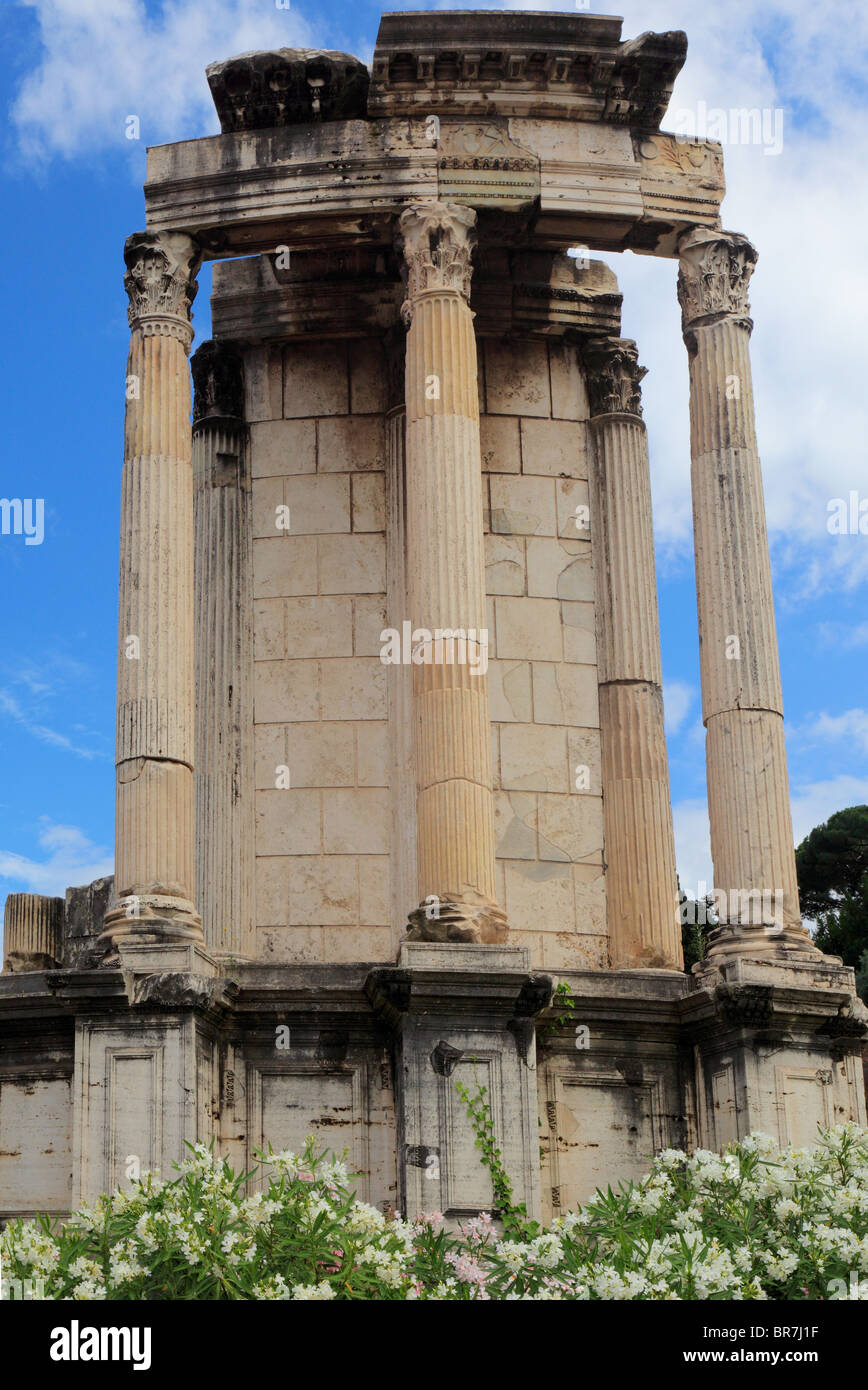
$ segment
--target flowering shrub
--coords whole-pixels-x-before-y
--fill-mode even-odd
[[[34,1295],[56,1300],[137,1299],[343,1300],[802,1299],[868,1297],[868,1230],[868,1131],[849,1124],[821,1133],[817,1147],[781,1149],[760,1133],[730,1146],[724,1154],[663,1150],[644,1179],[608,1191],[540,1233],[532,1223],[511,1224],[506,1238],[486,1213],[450,1232],[439,1212],[409,1222],[355,1199],[344,1163],[315,1152],[311,1140],[301,1156],[286,1152],[261,1155],[265,1190],[245,1197],[244,1178],[198,1143],[170,1183],[148,1173],[127,1194],[118,1190],[53,1230],[48,1221],[10,1223],[2,1237],[4,1297],[15,1297],[16,1281],[32,1280]]]

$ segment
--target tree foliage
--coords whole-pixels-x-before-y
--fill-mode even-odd
[[[840,956],[846,964],[857,968],[857,985],[864,998],[868,992],[868,805],[843,809],[810,832],[795,851],[801,906],[804,917],[817,923],[815,942],[824,952]]]

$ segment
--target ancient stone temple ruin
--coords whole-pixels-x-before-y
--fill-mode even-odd
[[[455,1084],[485,1085],[515,1195],[544,1220],[644,1167],[660,1145],[719,1147],[755,1129],[804,1144],[822,1123],[866,1119],[858,1053],[865,1026],[850,970],[816,950],[799,917],[769,561],[750,375],[748,288],[756,253],[745,236],[721,229],[721,147],[659,130],[687,45],[680,32],[621,39],[621,20],[584,14],[437,11],[383,16],[370,71],[348,54],[288,50],[243,54],[207,69],[223,134],[149,150],[145,226],[124,248],[131,334],[121,510],[116,876],[56,898],[10,897],[0,998],[0,1202],[7,1213],[64,1212],[127,1179],[131,1160],[169,1176],[187,1141],[207,1140],[244,1167],[262,1145],[299,1148],[307,1134],[350,1155],[361,1195],[409,1214],[489,1210],[493,1193]],[[709,808],[716,889],[727,905],[704,962],[683,972],[663,709],[648,455],[636,344],[621,337],[618,283],[594,251],[676,258],[690,394],[693,507]],[[199,346],[188,365],[197,270],[213,261],[213,340]],[[565,1026],[555,984],[569,985],[575,1006]]]

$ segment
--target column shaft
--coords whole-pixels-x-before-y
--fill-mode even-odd
[[[198,250],[189,236],[140,234],[129,238],[125,249],[131,328],[122,494],[116,763],[117,782],[115,903],[105,917],[107,940],[133,935],[140,940],[201,939],[201,924],[193,903],[193,740],[194,736],[192,464],[188,354],[192,334],[189,309],[195,290]]]
[[[750,321],[747,289],[757,255],[748,240],[735,234],[695,230],[680,240],[679,296],[690,371],[691,466],[703,713],[707,733],[706,750],[709,813],[717,911],[722,925],[713,938],[710,954],[816,952],[800,920],[783,726],[783,710],[761,471],[757,448],[749,354]]]
[[[410,916],[415,934],[438,939],[496,941],[505,935],[505,917],[497,907],[487,679],[487,645],[476,346],[472,318],[468,305],[472,211],[435,204],[408,210],[400,220],[408,269],[406,380],[406,486],[408,601],[414,630],[413,683],[416,739],[418,888],[422,906]],[[451,642],[437,632],[465,634]]]
[[[607,911],[611,968],[682,968],[673,829],[663,711],[660,645],[647,438],[641,412],[639,383],[645,371],[637,365],[635,345],[626,340],[609,340],[591,345],[585,352],[594,446],[593,481],[595,537],[594,559],[598,614],[600,700]]]
[[[3,973],[22,973],[56,968],[62,963],[64,954],[63,929],[65,899],[27,893],[10,893],[6,899],[4,913]]]
[[[396,952],[405,930],[410,905],[417,901],[416,824],[416,792],[412,676],[412,670],[398,663],[388,666],[388,692],[392,829],[391,922]],[[396,329],[396,337],[387,344],[391,396],[386,424],[387,469],[386,474],[387,508],[387,622],[395,630],[400,631],[408,613],[407,576],[406,461],[406,407],[404,399],[405,355],[404,332]]]
[[[216,956],[253,957],[253,897],[254,863],[252,567],[247,430],[243,420],[243,374],[240,354],[225,344],[207,342],[199,348],[192,361],[195,391],[193,435],[196,717],[195,730],[195,820],[196,902],[201,908],[205,941]]]

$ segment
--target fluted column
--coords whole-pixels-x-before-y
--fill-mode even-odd
[[[783,726],[783,709],[761,472],[756,440],[749,349],[750,329],[748,285],[757,256],[752,244],[739,234],[695,229],[681,238],[678,290],[690,374],[691,470],[703,712],[705,726],[708,797],[717,912],[722,925],[714,934],[709,954],[818,954],[800,920]]]
[[[28,893],[15,893],[7,895],[4,911],[3,973],[22,973],[50,969],[61,964],[63,959],[63,939],[64,899]]]
[[[507,925],[495,899],[495,852],[487,679],[487,645],[476,344],[468,302],[475,213],[466,207],[433,203],[410,206],[401,217],[400,228],[408,280],[403,316],[408,328],[405,365],[407,578],[410,619],[413,625],[413,697],[416,738],[418,909],[410,914],[412,938],[493,943],[504,938]],[[436,640],[437,630],[469,634],[465,642]]]
[[[584,353],[591,413],[595,534],[594,563],[600,640],[598,653],[607,910],[611,968],[682,968],[673,829],[663,711],[661,663],[647,437],[641,415],[640,382],[646,371],[638,365],[635,343],[609,338],[589,344]]]
[[[396,951],[406,930],[409,905],[415,900],[417,887],[416,844],[416,791],[413,714],[412,669],[396,662],[387,669],[389,724],[392,843],[391,914],[393,941]],[[400,632],[408,614],[407,575],[406,470],[405,333],[399,325],[387,334],[386,349],[389,395],[386,419],[387,573],[387,623]]]
[[[201,921],[194,905],[193,835],[194,831],[193,747],[194,735],[192,451],[188,354],[192,339],[191,307],[200,255],[197,244],[186,235],[144,233],[132,235],[124,247],[131,341],[127,372],[127,400],[122,491],[116,756],[117,776],[115,899],[105,919],[105,940],[131,937],[142,943],[202,939]]]
[[[196,902],[201,910],[205,939],[214,956],[249,957],[253,955],[254,800],[253,753],[253,662],[250,491],[246,426],[243,419],[243,365],[240,353],[230,345],[209,341],[198,348],[191,362],[194,385],[193,436],[196,720],[195,725],[195,838]]]

